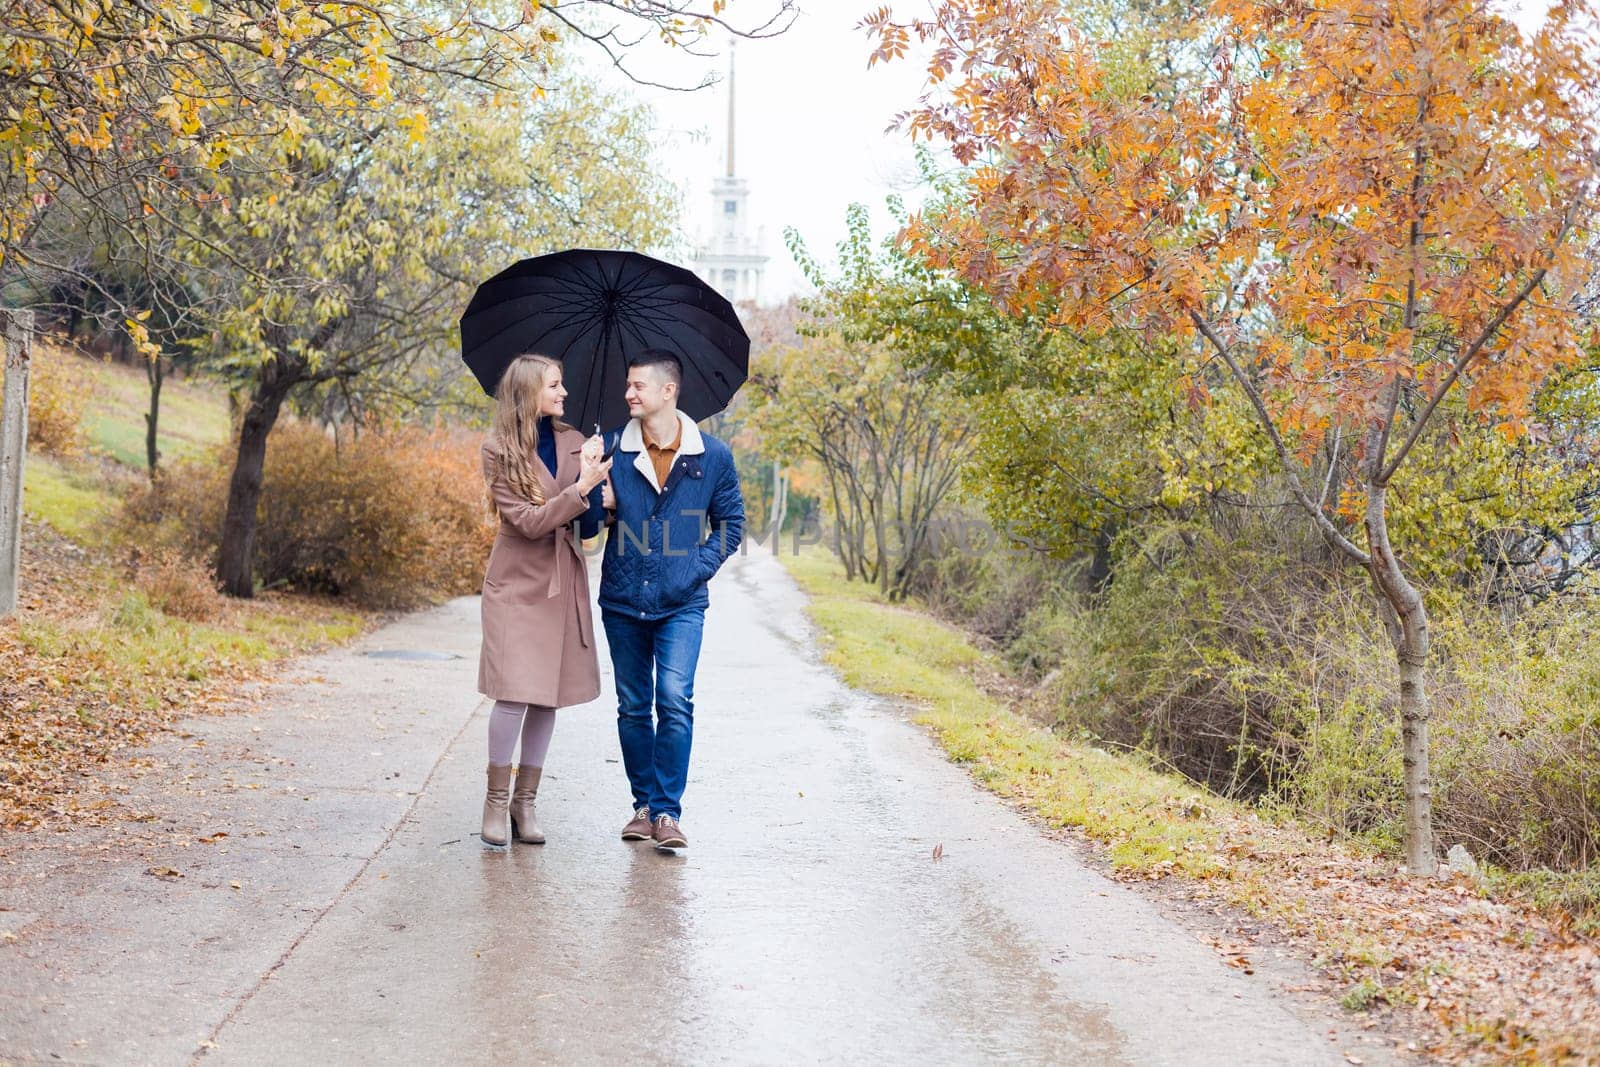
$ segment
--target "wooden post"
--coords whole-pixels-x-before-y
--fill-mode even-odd
[[[786,474],[779,477],[779,494],[775,526],[775,532],[780,533],[786,521],[787,516],[790,479]]]
[[[779,462],[775,460],[772,464],[772,484],[768,523],[769,528],[775,534],[780,532],[777,525],[780,504],[781,486],[781,467]]]
[[[28,393],[32,340],[33,312],[0,309],[0,326],[4,347],[4,380],[3,403],[0,407],[0,617],[12,613],[17,603],[23,497],[23,482],[27,440]]]
[[[772,474],[773,480],[771,506],[769,514],[769,529],[771,534],[774,554],[778,554],[778,547],[781,543],[781,531],[786,518],[788,479],[782,472],[782,468],[778,460],[772,463]]]

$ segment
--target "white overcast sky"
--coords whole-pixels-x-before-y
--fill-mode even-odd
[[[916,193],[912,146],[903,132],[885,132],[896,113],[913,108],[923,88],[922,67],[912,58],[867,68],[870,41],[855,25],[884,0],[799,0],[801,11],[788,32],[768,40],[741,40],[737,46],[737,171],[749,181],[751,218],[764,232],[764,249],[769,257],[763,296],[767,304],[808,287],[783,244],[783,228],[793,226],[816,255],[829,262],[844,233],[845,210],[854,201],[871,207],[877,233],[886,233],[891,225],[882,205],[890,193]],[[634,86],[629,92],[655,110],[661,164],[681,193],[683,234],[692,243],[709,218],[710,182],[725,167],[726,83],[692,92],[672,92]],[[719,75],[727,70],[726,43],[711,41],[720,55],[702,59],[648,42],[633,50],[627,62],[640,76],[676,85],[694,85],[707,73]],[[1548,0],[1503,0],[1526,32],[1541,22]],[[771,12],[774,0],[731,0],[727,15],[743,26]],[[895,13],[908,17],[928,10],[927,0],[896,0]],[[586,50],[580,53],[587,67],[604,59]]]

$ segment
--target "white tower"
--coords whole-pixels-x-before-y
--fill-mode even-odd
[[[749,187],[745,180],[736,176],[735,158],[735,93],[734,46],[731,41],[728,86],[728,119],[726,173],[714,179],[711,187],[712,211],[708,237],[699,249],[694,262],[695,271],[733,303],[759,303],[766,257],[761,250],[760,233],[752,234],[749,224],[748,205]]]

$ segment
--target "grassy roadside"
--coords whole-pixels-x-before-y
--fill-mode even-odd
[[[114,785],[120,774],[103,772],[126,750],[183,717],[226,707],[246,682],[267,676],[282,658],[347,641],[368,629],[377,616],[316,598],[269,594],[241,603],[217,595],[202,567],[183,561],[150,557],[117,526],[122,492],[143,479],[143,407],[133,402],[144,385],[140,371],[67,355],[95,385],[81,424],[91,455],[65,458],[30,451],[25,468],[23,549],[19,610],[0,625],[0,830],[46,825],[65,815],[75,824],[119,818]],[[166,396],[162,447],[171,455],[216,444],[227,436],[226,397],[197,383],[181,383]]]
[[[783,555],[785,564],[810,597],[812,618],[829,638],[824,658],[854,687],[911,701],[920,707],[915,719],[933,730],[952,760],[965,764],[977,780],[996,793],[1023,801],[1050,826],[1075,827],[1106,846],[1113,866],[1131,872],[1178,869],[1197,878],[1212,875],[1227,865],[1218,828],[1205,817],[1227,801],[1204,795],[1193,783],[1159,772],[1133,755],[1114,755],[1090,746],[1068,744],[994,695],[1005,681],[996,665],[955,628],[911,609],[886,603],[874,589],[845,581],[833,557],[821,552]]]
[[[101,538],[104,526],[113,513],[118,501],[104,474],[57,458],[31,452],[26,458],[24,473],[24,514],[47,524],[60,534],[80,544],[94,543]]]
[[[820,548],[781,560],[808,595],[810,616],[822,632],[825,659],[852,686],[908,701],[948,754],[985,787],[1024,806],[1048,826],[1072,828],[1094,842],[1117,878],[1135,880],[1174,878],[1186,897],[1241,909],[1267,922],[1329,978],[1345,1010],[1392,1012],[1427,1036],[1425,1055],[1454,1060],[1543,1063],[1600,1062],[1600,941],[1580,925],[1538,909],[1533,895],[1514,885],[1482,879],[1416,880],[1399,874],[1392,861],[1351,843],[1318,841],[1293,825],[1267,821],[1247,807],[1210,794],[1186,779],[1161,772],[1136,755],[1104,752],[1081,739],[1063,738],[1025,713],[1025,693],[959,631],[909,605],[889,605],[871,588],[845,581],[835,558]],[[1248,968],[1247,947],[1217,944],[1227,963]]]
[[[266,597],[244,604],[217,603],[200,618],[185,618],[162,611],[137,575],[72,552],[71,570],[33,554],[23,588],[33,599],[0,625],[0,658],[7,666],[0,680],[0,830],[50,825],[55,817],[71,816],[73,826],[119,818],[114,786],[121,774],[100,770],[116,766],[125,751],[185,717],[227,708],[245,683],[265,677],[285,657],[350,640],[368,627],[368,618],[333,605],[289,597]],[[57,554],[77,547],[53,538],[46,527],[29,524],[35,547]]]

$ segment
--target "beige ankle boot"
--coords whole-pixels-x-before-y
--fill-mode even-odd
[[[483,808],[482,839],[488,844],[502,846],[508,844],[508,816],[512,770],[510,766],[498,766],[490,764],[487,770],[487,790]]]
[[[536,819],[535,810],[535,799],[542,772],[542,767],[519,767],[511,800],[509,813],[514,839],[519,843],[545,844],[545,836]]]

